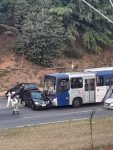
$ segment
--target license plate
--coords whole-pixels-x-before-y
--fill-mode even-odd
[[[46,106],[46,104],[42,104],[42,107]]]

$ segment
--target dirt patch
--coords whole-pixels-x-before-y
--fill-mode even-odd
[[[113,150],[113,146],[107,146],[103,149],[106,150]]]
[[[69,72],[73,70],[71,70],[71,66],[73,62],[74,68],[73,72],[74,71],[81,71],[87,68],[96,67],[100,67],[113,66],[113,55],[112,50],[106,50],[99,54],[91,54],[85,53],[83,57],[78,59],[71,59],[64,57],[58,59],[54,62],[54,66],[58,68],[60,67],[64,67],[67,69],[52,69],[42,68],[39,66],[37,66],[26,60],[25,58],[23,59],[15,54],[11,47],[13,46],[16,40],[16,37],[13,36],[3,35],[1,36],[0,37],[0,82],[1,86],[0,87],[0,91],[6,90],[17,82],[35,82],[39,84],[42,82],[44,75],[47,74],[55,72]]]

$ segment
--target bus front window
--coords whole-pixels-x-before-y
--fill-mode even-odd
[[[60,92],[64,92],[68,90],[69,90],[69,79],[60,79],[58,83],[58,91]]]
[[[55,95],[56,91],[55,80],[54,78],[46,78],[45,81],[44,92],[45,90],[46,94],[51,95]]]

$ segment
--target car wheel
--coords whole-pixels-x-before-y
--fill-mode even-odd
[[[31,107],[33,111],[34,109],[35,111],[35,105],[33,103]]]
[[[77,108],[81,106],[82,104],[82,100],[80,98],[76,98],[73,100],[72,107]]]

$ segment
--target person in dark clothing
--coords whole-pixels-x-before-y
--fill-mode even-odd
[[[25,85],[23,83],[20,90],[20,93],[21,103],[22,105],[24,91]]]

